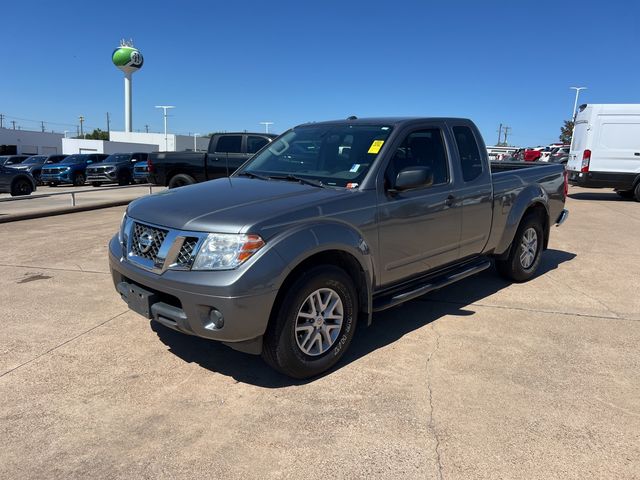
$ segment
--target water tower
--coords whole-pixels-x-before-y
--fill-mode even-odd
[[[132,74],[140,69],[143,64],[143,57],[139,50],[134,48],[132,40],[126,41],[123,39],[120,43],[120,47],[115,50],[112,55],[112,60],[115,66],[124,72],[125,117],[125,132],[132,132]]]

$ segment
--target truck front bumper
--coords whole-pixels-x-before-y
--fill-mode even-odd
[[[71,183],[70,172],[62,172],[64,173],[52,174],[46,174],[44,173],[40,175],[40,181],[43,183]]]
[[[168,271],[161,275],[140,268],[123,258],[121,246],[116,235],[111,241],[109,247],[109,259],[111,272],[114,284],[121,297],[132,310],[167,327],[187,334],[220,341],[235,349],[249,353],[260,354],[262,347],[262,337],[266,329],[278,289],[270,289],[245,295],[236,295],[234,285],[215,285],[216,272]],[[203,274],[208,276],[203,282]]]
[[[86,179],[88,183],[94,182],[109,183],[117,181],[117,176],[115,172],[113,174],[105,173],[88,173]]]

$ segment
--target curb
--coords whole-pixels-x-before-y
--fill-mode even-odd
[[[68,207],[30,212],[19,214],[0,216],[0,224],[40,218],[67,214],[72,213],[88,211],[126,205],[136,199],[133,199],[112,201],[83,206]]]

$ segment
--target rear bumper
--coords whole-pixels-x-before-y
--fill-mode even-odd
[[[631,190],[634,186],[636,181],[640,175],[635,173],[601,172],[594,171],[592,172],[586,172],[568,171],[568,181],[571,185],[590,188],[612,188],[618,190]]]
[[[555,224],[558,226],[562,225],[565,222],[569,215],[569,211],[567,209],[563,209],[562,211],[556,220]]]

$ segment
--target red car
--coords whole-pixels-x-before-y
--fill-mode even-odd
[[[530,148],[525,150],[523,159],[528,162],[535,161],[539,160],[541,156],[543,147],[537,147],[535,148]]]

